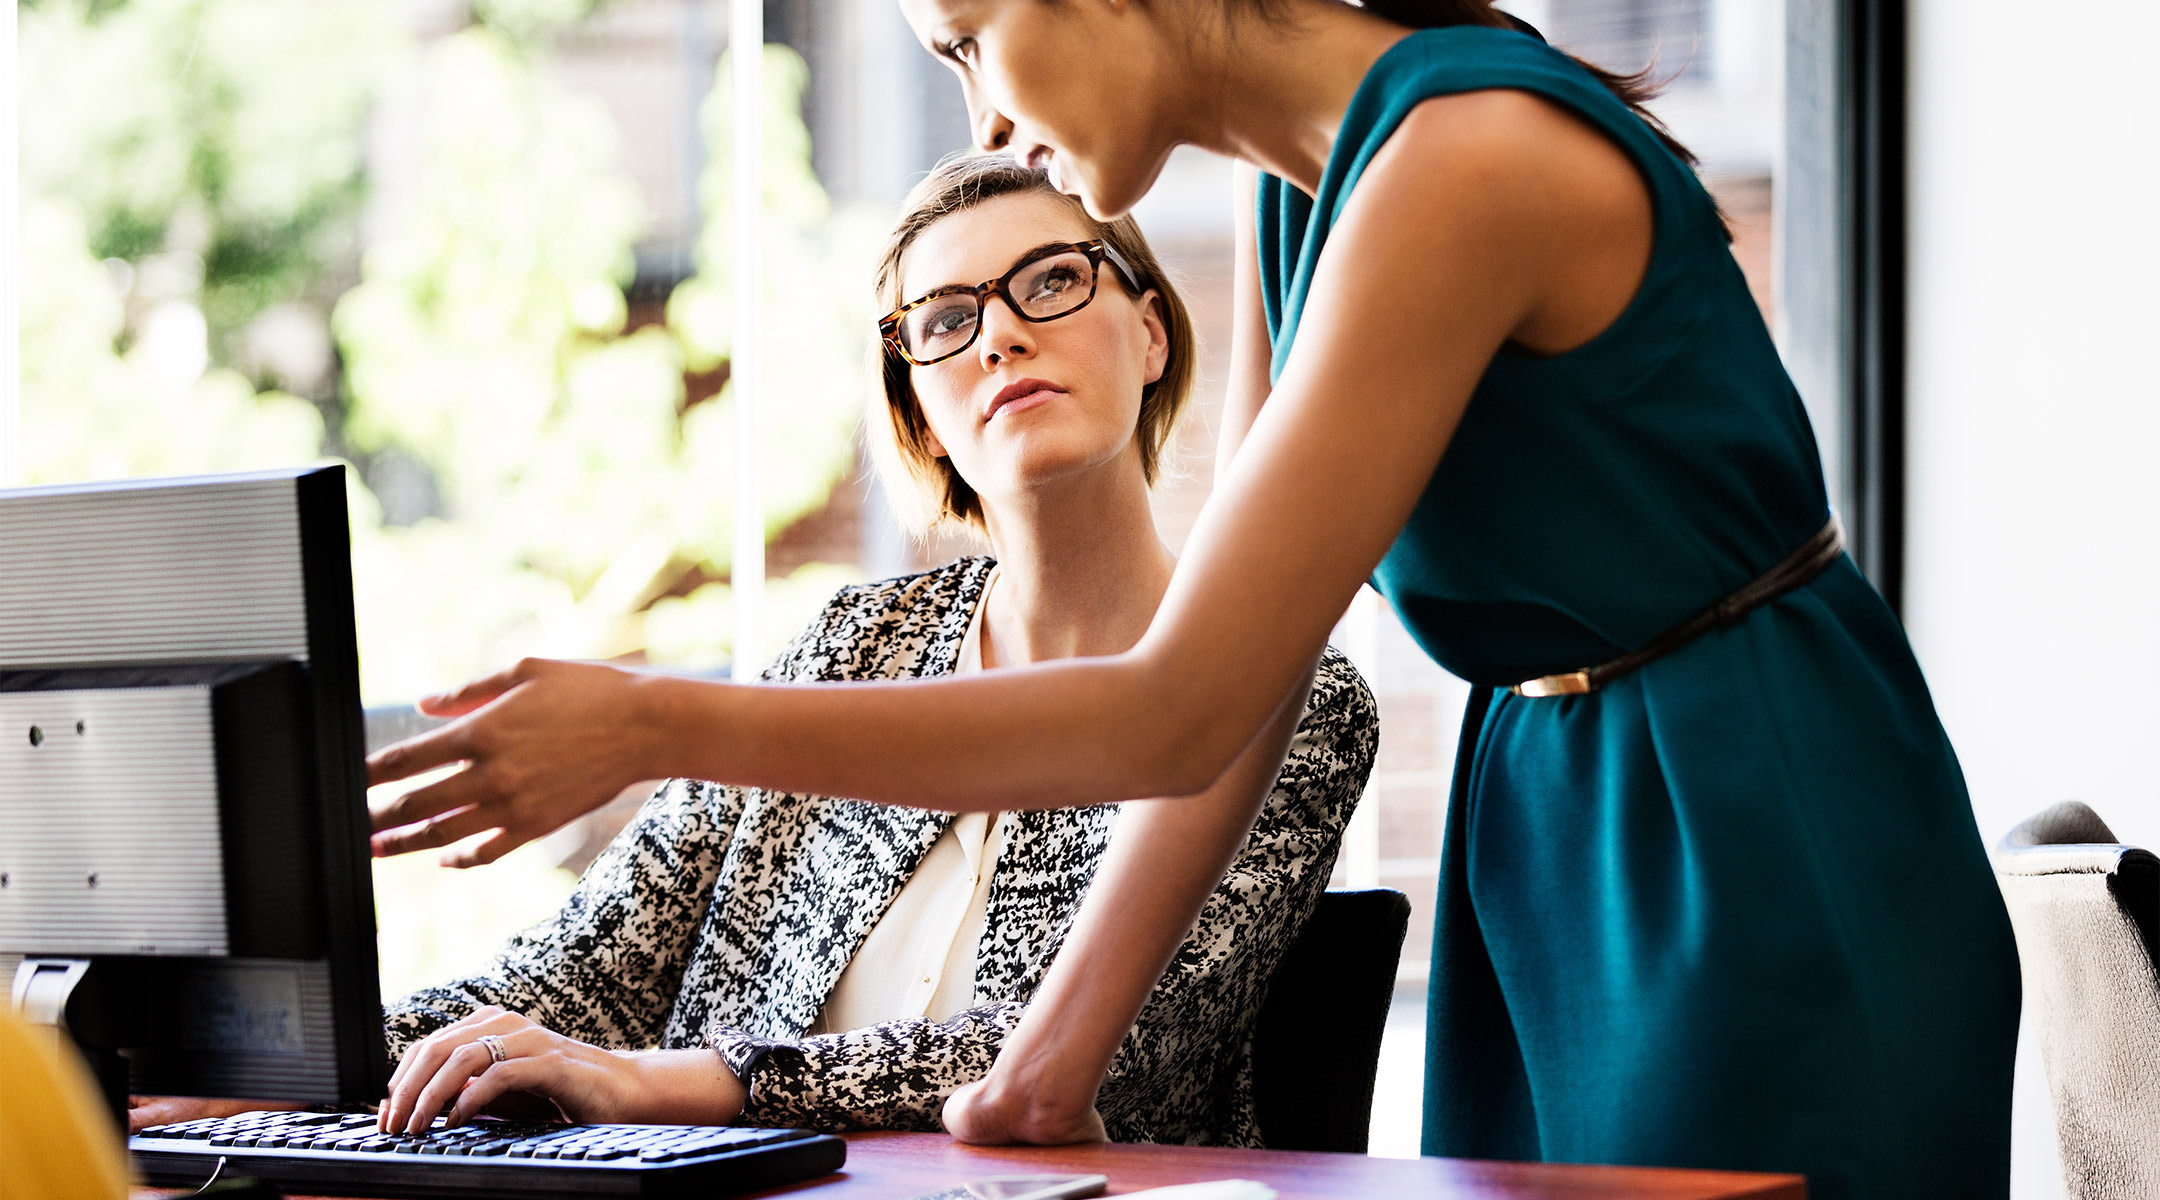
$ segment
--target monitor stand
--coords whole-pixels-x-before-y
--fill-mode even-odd
[[[13,1004],[20,1017],[31,1026],[48,1028],[55,1039],[72,1045],[86,1063],[110,1111],[124,1135],[128,1120],[129,1069],[107,1015],[115,1009],[101,1000],[104,989],[110,985],[112,972],[101,968],[95,960],[27,957],[19,963],[12,987]]]

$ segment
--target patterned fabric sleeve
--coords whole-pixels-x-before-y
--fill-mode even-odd
[[[1347,661],[1330,649],[1316,674],[1314,688],[1282,769],[1245,845],[1212,895],[1112,1064],[1099,1103],[1111,1138],[1122,1141],[1213,1140],[1227,1130],[1252,1130],[1246,1039],[1273,970],[1316,902],[1332,870],[1343,828],[1363,790],[1378,743],[1374,700]],[[716,1023],[707,1030],[708,1042],[751,1088],[742,1123],[827,1129],[938,1130],[943,1099],[957,1087],[985,1075],[1024,1011],[1022,1003],[1002,1002],[972,1008],[941,1024],[920,1019],[886,1022],[866,1029],[785,1041],[759,1038]]]
[[[745,801],[741,789],[677,778],[664,784],[592,865],[557,914],[511,938],[485,968],[470,976],[420,990],[385,1006],[386,1037],[393,1062],[420,1039],[490,1003],[518,1013],[558,1033],[609,1048],[645,1048],[658,1044],[702,924],[702,918]],[[846,673],[829,663],[830,646],[851,644],[845,632],[862,623],[863,588],[845,588],[760,676],[764,679],[833,678]]]
[[[1292,742],[1283,768],[1245,846],[1204,906],[1192,935],[1182,944],[1110,1067],[1098,1104],[1111,1140],[1181,1142],[1212,1140],[1209,1130],[1248,1130],[1259,1145],[1251,1108],[1249,1037],[1274,972],[1323,893],[1338,858],[1343,831],[1363,793],[1376,756],[1379,733],[1377,706],[1365,683],[1344,657],[1330,647],[1316,672],[1306,714]],[[1227,1027],[1238,1032],[1230,1039],[1206,1036]],[[1215,1114],[1196,1126],[1192,1114]]]
[[[940,1131],[943,1099],[961,1085],[986,1074],[1025,1010],[1019,1002],[1000,1002],[971,1008],[941,1023],[919,1018],[885,1022],[862,1029],[785,1041],[760,1038],[717,1024],[708,1029],[708,1041],[738,1078],[749,1082],[750,1097],[739,1119],[739,1124],[843,1131],[860,1130]]]

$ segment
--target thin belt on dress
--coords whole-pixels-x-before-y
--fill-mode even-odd
[[[1838,517],[1834,513],[1826,525],[1787,557],[1757,579],[1654,639],[1641,649],[1593,667],[1529,680],[1509,688],[1516,695],[1534,698],[1585,694],[1676,650],[1712,628],[1731,628],[1755,609],[1811,581],[1837,559],[1844,549],[1844,533]]]

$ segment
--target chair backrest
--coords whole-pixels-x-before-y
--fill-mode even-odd
[[[2054,1112],[2066,1191],[2073,1199],[2160,1195],[2160,858],[2143,849],[2122,845],[2091,808],[2070,800],[2034,816],[2006,835],[1996,850],[1996,868],[2020,949],[2029,1025],[2040,1041]]]
[[[1402,893],[1387,889],[1326,891],[1277,969],[1253,1031],[1253,1065],[1256,1113],[1264,1142],[1269,1148],[1363,1153],[1367,1151],[1375,1074],[1411,905]]]

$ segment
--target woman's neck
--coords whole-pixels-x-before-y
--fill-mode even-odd
[[[1191,66],[1183,93],[1172,98],[1172,111],[1189,114],[1177,140],[1254,164],[1311,194],[1316,193],[1348,104],[1373,64],[1409,31],[1338,0],[1295,0],[1278,20],[1243,15],[1215,22],[1211,33],[1192,37]]]
[[[1125,469],[1111,468],[1033,490],[1020,502],[985,503],[985,516],[1000,569],[983,614],[984,666],[1008,667],[1059,658],[1116,654],[1131,648],[1146,631],[1168,586],[1175,562],[1156,530],[1136,462]]]

